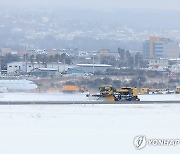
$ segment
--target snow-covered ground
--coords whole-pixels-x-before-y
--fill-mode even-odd
[[[141,150],[136,150],[133,145],[133,140],[136,135],[145,135],[149,138],[166,138],[164,139],[180,138],[180,104],[167,104],[145,105],[119,105],[114,105],[36,105],[9,105],[0,105],[0,153],[5,154],[118,154],[122,153],[133,154],[139,153],[152,154],[176,154],[180,153],[180,145],[168,147],[156,147],[148,146]]]
[[[26,101],[83,101],[87,100],[87,98],[85,94],[71,94],[55,93],[0,93],[0,101],[23,101],[21,102]]]
[[[141,101],[180,101],[180,94],[155,94],[153,95],[141,95],[137,96],[139,97]]]
[[[87,98],[85,94],[72,94],[54,93],[0,93],[0,102],[3,101],[85,101],[90,100],[92,99]],[[139,95],[140,100],[143,101],[180,101],[180,94],[159,94],[154,95]]]

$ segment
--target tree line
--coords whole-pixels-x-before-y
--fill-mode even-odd
[[[41,63],[46,67],[48,63],[52,63],[54,62],[58,63],[61,62],[65,64],[71,64],[72,61],[70,57],[64,53],[60,55],[61,54],[57,54],[53,56],[53,55],[48,56],[47,54],[28,55],[28,54],[23,55],[23,57],[21,57],[17,55],[11,54],[10,53],[3,56],[0,56],[1,69],[4,70],[8,69],[7,68],[7,64],[13,62],[18,61],[31,62],[32,66],[36,62],[40,64]]]

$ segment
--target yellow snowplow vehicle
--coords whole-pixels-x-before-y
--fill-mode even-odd
[[[100,89],[100,93],[98,94],[92,95],[92,97],[99,97],[99,99],[102,99],[108,101],[140,101],[140,99],[138,97],[138,91],[136,87],[124,87],[117,89],[116,89],[111,85],[102,85],[101,87],[100,85],[99,91]]]
[[[135,87],[123,87],[121,88],[116,90],[115,96],[116,95],[121,98],[118,98],[118,102],[120,100],[124,100],[128,101],[126,100],[131,101],[140,101],[140,99],[138,97],[138,89]]]
[[[103,85],[99,87],[100,93],[100,97],[102,97],[106,98],[106,100],[110,101],[114,101],[114,94],[115,90],[112,85]]]

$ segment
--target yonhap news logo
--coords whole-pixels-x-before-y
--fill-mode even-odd
[[[143,136],[139,136],[135,137],[134,141],[134,145],[137,149],[141,149],[145,147],[147,143],[146,138],[146,137],[142,135]]]
[[[180,139],[150,139],[148,138],[144,135],[138,135],[140,136],[136,136],[134,139],[133,143],[136,149],[140,150],[141,149],[147,146],[175,146],[180,145]]]

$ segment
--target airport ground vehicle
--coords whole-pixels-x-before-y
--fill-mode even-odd
[[[140,101],[140,99],[138,97],[138,91],[136,87],[122,87],[118,89],[116,89],[111,85],[102,85],[101,87],[100,85],[99,91],[100,89],[100,93],[99,94],[95,94],[91,96],[94,97],[98,97],[98,99],[100,99],[110,101]]]
[[[180,94],[180,87],[176,87],[175,93],[178,94]]]
[[[142,88],[141,87],[140,92],[141,95],[146,94],[171,94],[175,92],[171,91],[167,88],[166,89],[164,88]],[[176,93],[180,92],[180,87],[179,90],[177,87],[176,89]]]
[[[74,93],[78,92],[82,93],[86,91],[85,87],[83,86],[79,87],[74,85],[65,85],[62,87],[62,91],[65,93]]]

